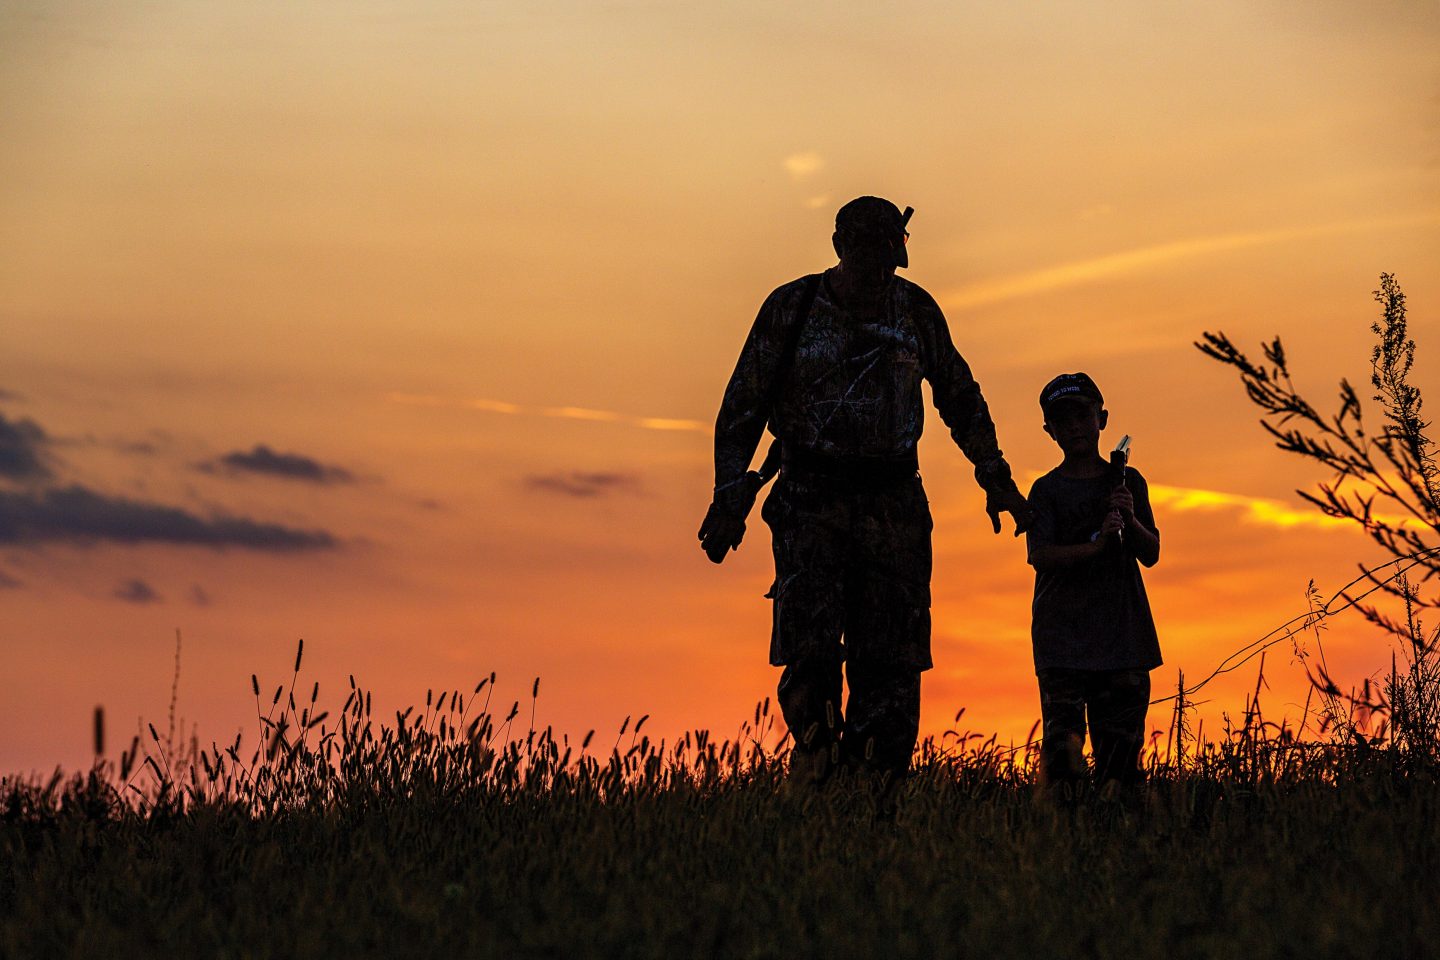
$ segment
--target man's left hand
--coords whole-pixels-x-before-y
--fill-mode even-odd
[[[1011,514],[1015,522],[1015,537],[1019,536],[1025,532],[1032,520],[1032,511],[1023,495],[1017,490],[1013,488],[1005,493],[987,496],[986,511],[991,520],[994,533],[999,534],[1001,530],[1000,514],[1003,512]]]

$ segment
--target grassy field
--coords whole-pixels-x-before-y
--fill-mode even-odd
[[[761,709],[736,741],[713,742],[703,732],[660,745],[628,725],[613,746],[559,742],[547,731],[516,733],[519,704],[503,719],[455,692],[382,724],[370,714],[368,697],[355,688],[335,721],[279,689],[267,714],[256,682],[260,747],[178,747],[157,734],[82,777],[0,781],[0,953],[7,957],[431,957],[1423,957],[1439,942],[1440,798],[1430,766],[1402,746],[1358,739],[1349,745],[1299,743],[1248,711],[1246,725],[1176,761],[1156,752],[1147,789],[1120,801],[1088,796],[1070,805],[1036,798],[1030,755],[964,736],[923,744],[913,776],[885,800],[872,783],[845,780],[819,791],[789,789],[773,720]]]

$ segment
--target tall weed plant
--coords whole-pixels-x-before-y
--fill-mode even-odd
[[[1341,690],[1322,661],[1311,675],[1332,732],[1342,739],[1365,742],[1355,718],[1380,717],[1377,740],[1388,742],[1406,764],[1433,771],[1440,760],[1440,629],[1425,625],[1424,615],[1440,606],[1434,580],[1440,572],[1440,474],[1419,387],[1411,381],[1417,345],[1409,333],[1405,295],[1393,275],[1385,273],[1373,295],[1381,314],[1370,326],[1377,339],[1371,353],[1370,400],[1380,409],[1379,425],[1368,425],[1361,395],[1347,379],[1340,380],[1336,412],[1324,416],[1293,384],[1287,352],[1279,337],[1261,346],[1264,361],[1254,362],[1222,332],[1206,332],[1196,346],[1205,355],[1237,371],[1248,398],[1262,411],[1261,426],[1273,437],[1278,448],[1315,463],[1330,475],[1313,489],[1296,492],[1325,516],[1352,522],[1395,560],[1379,567],[1360,566],[1361,576],[1342,592],[1344,599],[1393,642],[1390,673],[1376,686],[1367,681],[1359,693],[1345,694],[1349,707],[1341,707]],[[1379,569],[1394,571],[1383,578]]]

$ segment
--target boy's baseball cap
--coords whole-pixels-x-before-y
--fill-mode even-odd
[[[1103,405],[1103,395],[1091,377],[1082,372],[1060,374],[1045,385],[1040,394],[1040,404],[1042,411],[1046,411],[1057,402],[1074,399],[1087,399]]]

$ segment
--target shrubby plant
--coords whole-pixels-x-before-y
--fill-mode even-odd
[[[1398,572],[1382,577],[1378,571],[1396,569],[1396,563],[1361,568],[1361,576],[1342,592],[1343,599],[1398,644],[1388,677],[1349,696],[1350,710],[1340,708],[1340,689],[1323,665],[1311,675],[1333,725],[1343,737],[1362,742],[1353,719],[1354,710],[1386,717],[1383,731],[1406,759],[1431,768],[1440,756],[1440,629],[1425,627],[1423,614],[1440,606],[1432,584],[1440,569],[1440,476],[1419,387],[1411,382],[1416,346],[1408,331],[1405,296],[1392,274],[1382,274],[1374,298],[1381,306],[1381,316],[1370,326],[1377,339],[1371,355],[1371,399],[1380,409],[1379,427],[1367,426],[1362,398],[1348,379],[1340,380],[1337,411],[1326,417],[1294,387],[1286,351],[1279,337],[1262,345],[1263,361],[1254,362],[1223,333],[1206,332],[1196,345],[1204,354],[1237,371],[1248,398],[1262,410],[1261,426],[1275,439],[1276,447],[1319,464],[1330,476],[1299,495],[1326,516],[1353,522],[1398,563]]]

